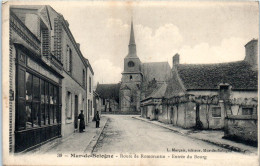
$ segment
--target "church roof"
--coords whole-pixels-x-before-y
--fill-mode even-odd
[[[106,99],[115,99],[118,103],[119,99],[119,93],[120,85],[119,83],[117,84],[98,84],[96,90],[96,92],[101,98]]]
[[[159,82],[166,81],[171,77],[171,69],[168,63],[169,62],[154,62],[150,63],[143,63],[142,66],[142,71],[144,79],[144,81],[148,82],[154,79]]]
[[[218,85],[221,83],[227,83],[231,85],[233,90],[257,90],[258,86],[258,75],[257,71],[253,71],[248,63],[244,61],[239,61],[235,62],[226,63],[208,64],[179,64],[175,66],[181,81],[184,86],[186,90],[207,90],[209,89],[214,90],[218,89]]]

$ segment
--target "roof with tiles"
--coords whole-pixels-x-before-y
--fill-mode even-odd
[[[235,62],[226,63],[210,64],[179,64],[174,67],[177,69],[178,74],[182,83],[187,90],[213,90],[218,89],[218,85],[221,83],[227,83],[231,85],[233,90],[257,90],[258,86],[258,75],[257,71],[252,70],[250,65],[244,61],[239,61]]]
[[[143,63],[142,66],[142,71],[144,79],[146,82],[150,81],[154,79],[159,82],[167,81],[168,77],[169,79],[171,75],[171,69],[168,62],[153,62],[151,63]]]
[[[115,99],[118,103],[119,99],[119,93],[120,85],[119,83],[117,84],[98,84],[96,89],[96,93],[102,98],[107,99]]]
[[[167,84],[165,83],[160,84],[157,88],[153,89],[155,90],[146,98],[160,98],[164,97],[167,87]]]

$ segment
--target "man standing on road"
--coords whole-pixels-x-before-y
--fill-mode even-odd
[[[100,117],[98,112],[97,111],[95,119],[96,121],[96,128],[99,128],[100,121]]]

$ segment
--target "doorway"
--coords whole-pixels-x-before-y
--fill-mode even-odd
[[[76,130],[78,127],[78,97],[79,96],[75,95],[75,107],[74,118],[74,122],[75,126],[74,124]]]
[[[173,107],[171,107],[170,112],[170,124],[173,124],[173,116],[174,110],[173,112]]]
[[[198,104],[196,104],[196,129],[202,129],[203,127],[203,125],[201,121],[200,120],[200,105]]]

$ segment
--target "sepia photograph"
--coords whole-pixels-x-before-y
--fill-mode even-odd
[[[258,75],[259,1],[81,1],[12,1],[2,2],[2,103],[3,165],[146,165],[150,166],[165,165],[226,165],[230,166],[248,165],[259,166],[258,131]]]

